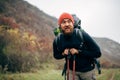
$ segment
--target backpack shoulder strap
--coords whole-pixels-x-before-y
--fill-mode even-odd
[[[75,29],[75,32],[78,39],[79,40],[81,41],[80,47],[83,47],[84,41],[83,34],[82,33],[82,29]]]
[[[83,41],[81,42],[84,42],[82,31],[81,29],[76,29],[76,34],[79,39]]]
[[[82,41],[80,46],[82,47],[84,42],[83,34],[82,33],[82,29],[75,29],[76,31],[75,30],[77,38]]]

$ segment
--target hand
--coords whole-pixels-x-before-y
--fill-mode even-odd
[[[70,52],[72,55],[77,54],[79,53],[77,49],[73,48],[72,49],[71,47]]]
[[[61,54],[64,55],[68,55],[69,51],[69,49],[65,49],[63,53]]]

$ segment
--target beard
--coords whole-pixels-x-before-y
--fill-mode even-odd
[[[71,35],[73,32],[73,28],[66,27],[64,30],[61,31],[66,35]]]

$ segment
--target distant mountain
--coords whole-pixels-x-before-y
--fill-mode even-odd
[[[52,42],[54,37],[53,30],[57,25],[57,18],[54,17],[49,15],[49,14],[44,13],[43,11],[34,6],[23,0],[0,0],[0,19],[4,17],[7,18],[12,18],[19,26],[20,31],[22,32],[26,31],[31,33],[36,36],[37,36],[38,43],[43,44],[42,46],[44,48],[42,49],[43,51],[44,52],[52,53]],[[94,38],[97,42],[99,45],[101,49],[102,53],[101,62],[103,67],[120,67],[120,44],[112,40],[105,38]]]
[[[104,65],[102,66],[110,67],[108,66],[115,67],[120,67],[120,57],[119,59],[120,55],[120,44],[110,39],[106,38],[94,38],[100,47],[102,52],[102,62],[100,62]]]

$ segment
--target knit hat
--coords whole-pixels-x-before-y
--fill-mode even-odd
[[[73,22],[71,23],[74,23],[74,19],[71,14],[64,12],[66,13],[62,13],[59,18],[58,21],[58,25],[60,25],[62,23],[63,19],[69,19]]]

